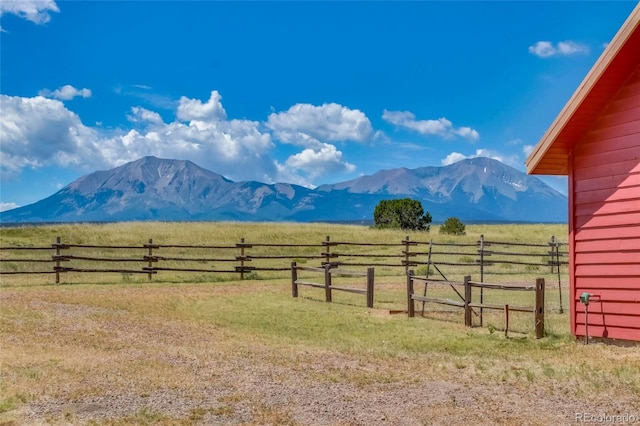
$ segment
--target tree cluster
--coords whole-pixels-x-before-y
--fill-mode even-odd
[[[374,210],[374,220],[376,228],[383,228],[422,231],[429,231],[432,218],[429,212],[424,212],[422,205],[419,201],[406,198],[403,199],[381,200]],[[449,217],[440,228],[440,234],[459,235],[464,235],[466,226],[456,217]]]

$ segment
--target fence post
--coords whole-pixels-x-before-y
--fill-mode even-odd
[[[549,243],[551,250],[549,254],[551,259],[550,260],[550,273],[552,274],[554,271],[554,267],[556,247],[555,236],[552,236],[550,241]],[[559,266],[558,264],[558,268],[559,270]]]
[[[431,263],[432,249],[433,244],[431,238],[429,241],[429,246],[427,264],[427,268],[425,278],[428,279],[430,274]],[[427,296],[428,285],[428,281],[425,281],[424,286],[423,297]],[[422,310],[421,315],[424,317],[426,303],[424,300],[422,303]]]
[[[472,318],[471,314],[472,312],[470,304],[471,302],[471,286],[470,284],[471,276],[464,276],[464,283],[465,299],[464,303],[465,315],[465,326],[472,327]]]
[[[244,271],[245,245],[244,247],[245,239],[241,237],[240,242],[240,270],[240,279],[244,281]]]
[[[60,278],[60,272],[59,274],[60,266],[60,262],[59,258],[60,254],[61,238],[59,235],[57,238],[56,236],[56,246],[55,244],[56,250],[56,254],[55,252],[56,258],[56,263],[54,268],[56,272],[55,275],[56,275],[55,282],[57,284],[59,284]]]
[[[367,270],[367,307],[372,308],[373,308],[374,300],[374,268],[372,267],[368,267]]]
[[[407,305],[408,317],[415,317],[415,308],[414,303],[412,297],[414,291],[413,284],[413,280],[412,275],[413,277],[414,272],[413,270],[409,270],[406,275],[407,281]]]
[[[331,283],[331,272],[330,274],[331,264],[327,262],[324,266],[325,272],[325,296],[326,302],[332,302]]]
[[[323,244],[325,248],[325,264],[330,264],[331,260],[330,251],[330,243],[329,245],[330,240],[330,236],[326,236],[324,244]]]
[[[297,280],[297,263],[292,261],[291,265],[292,285],[292,297],[296,298],[297,296],[298,298],[298,287],[296,282]]]
[[[507,304],[506,303],[504,307],[505,317],[505,337],[508,337],[509,323],[509,305]]]
[[[558,286],[559,300],[559,311],[562,315],[563,311],[562,293],[561,284],[560,258],[559,249],[560,243],[556,240],[555,236],[552,236],[552,241],[554,244],[554,250],[551,252],[555,251],[555,265],[557,269]],[[552,274],[553,272],[553,265],[551,269]]]
[[[406,236],[404,241],[403,241],[405,249],[405,274],[407,274],[409,270],[409,258],[410,260],[409,252],[410,248],[409,241],[410,236]]]
[[[484,235],[481,235],[480,238],[479,242],[480,250],[479,248],[480,260],[480,282],[484,282]]]
[[[148,266],[149,270],[148,277],[148,281],[152,281],[152,273],[153,263],[152,259],[153,251],[152,245],[154,241],[150,238],[148,242],[148,257],[149,255]]]
[[[545,289],[545,282],[544,278],[536,278],[535,303],[535,318],[534,316],[535,324],[535,328],[536,338],[540,338],[544,337],[544,307],[545,303],[544,299]]]
[[[484,283],[484,235],[481,235],[480,240],[480,282]],[[480,311],[480,327],[484,326],[483,325],[483,309],[481,306]],[[482,286],[480,289],[480,304],[483,305],[483,292],[484,288]]]

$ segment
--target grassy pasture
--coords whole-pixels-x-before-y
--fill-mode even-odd
[[[54,286],[50,277],[34,283],[34,276],[11,276],[0,284],[0,424],[183,425],[208,424],[321,424],[344,425],[369,424],[573,424],[576,412],[640,415],[640,348],[577,343],[568,333],[568,315],[552,314],[548,320],[551,335],[538,341],[525,329],[506,338],[499,331],[501,316],[485,317],[484,326],[467,330],[453,313],[429,311],[425,318],[389,314],[390,310],[404,307],[404,277],[390,273],[377,282],[375,308],[365,308],[364,296],[335,292],[332,305],[324,303],[322,289],[300,288],[300,298],[291,298],[289,274],[270,279],[190,281],[186,273],[175,283],[169,277],[148,282],[145,276],[125,280],[117,274],[79,274],[66,284]],[[86,244],[139,244],[149,239],[194,245],[205,240],[231,244],[239,241],[320,242],[329,234],[332,240],[380,242],[401,241],[407,233],[348,226],[283,224],[142,224],[70,225],[32,228],[0,229],[0,245],[19,244],[36,246],[53,242],[58,235],[65,241]],[[497,241],[548,241],[550,234],[565,240],[566,226],[502,226],[467,226],[467,236],[444,238],[434,228],[430,234],[409,234],[412,240],[476,241],[480,234]],[[514,275],[495,274],[496,280],[514,280]],[[520,292],[511,303],[527,304]],[[525,270],[522,282],[536,276]],[[450,289],[432,289],[447,296]]]

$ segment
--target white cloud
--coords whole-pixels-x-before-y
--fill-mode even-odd
[[[13,14],[36,24],[43,24],[49,22],[51,18],[49,12],[59,12],[59,9],[55,1],[51,0],[6,0],[4,1],[0,1],[0,17],[5,14]]]
[[[204,167],[235,180],[257,180],[265,182],[287,181],[312,186],[312,181],[329,173],[354,171],[355,166],[346,161],[334,145],[315,140],[314,146],[291,156],[281,164],[273,158],[275,145],[270,133],[261,130],[264,123],[249,120],[227,119],[218,92],[212,92],[210,99],[204,102],[196,99],[181,98],[176,114],[176,120],[166,123],[158,113],[141,107],[133,107],[127,117],[131,123],[139,125],[134,128],[108,129],[84,125],[78,115],[66,108],[61,101],[40,96],[29,98],[0,95],[0,108],[3,112],[3,119],[0,123],[0,138],[3,142],[0,154],[2,177],[9,178],[18,175],[24,167],[36,168],[53,165],[74,167],[87,171],[114,167],[147,155],[191,160]]]
[[[534,45],[528,48],[529,53],[531,53],[537,56],[544,58],[552,56],[556,53],[556,51],[551,42],[545,41],[539,41]]]
[[[61,100],[69,100],[75,97],[79,97],[86,98],[91,97],[92,93],[90,89],[85,88],[81,89],[77,89],[70,85],[65,85],[53,91],[46,89],[40,90],[39,95],[41,96],[53,98]]]
[[[533,151],[535,147],[534,145],[524,145],[523,147],[523,151],[524,155],[528,157]]]
[[[271,180],[277,169],[270,157],[273,146],[270,135],[259,131],[259,123],[247,120],[212,121],[194,120],[184,123],[177,121],[165,124],[157,113],[140,108],[134,108],[130,120],[152,124],[143,131],[131,130],[123,134],[112,136],[101,141],[103,157],[109,164],[118,165],[149,155],[153,155],[164,158],[174,158],[191,160],[202,166],[235,180],[256,179]]]
[[[555,56],[567,56],[579,54],[589,54],[589,47],[586,45],[568,40],[570,41],[561,41],[555,45],[549,41],[539,41],[528,48],[529,52],[541,58],[547,58]]]
[[[455,130],[454,129],[454,133],[460,136],[470,140],[473,141],[477,141],[479,138],[479,133],[475,130],[469,127],[461,127]]]
[[[72,164],[80,165],[99,156],[99,151],[94,142],[98,137],[94,130],[84,126],[76,114],[66,109],[62,102],[38,96],[33,98],[25,98],[0,95],[0,109],[3,113],[3,118],[0,122],[0,138],[2,142],[0,173],[6,178],[18,173],[25,167],[37,167],[54,163],[66,166]]]
[[[295,105],[285,112],[270,114],[265,122],[228,118],[219,93],[212,90],[208,100],[191,99],[183,96],[175,105],[174,118],[167,120],[167,115],[139,106],[132,107],[127,115],[130,125],[115,129],[84,125],[77,114],[66,107],[62,101],[40,96],[25,98],[0,95],[0,108],[3,112],[3,119],[0,123],[0,137],[3,142],[0,154],[2,176],[6,178],[18,175],[24,167],[68,166],[88,172],[115,167],[148,155],[164,158],[187,159],[234,180],[257,180],[269,183],[283,181],[312,187],[326,176],[355,172],[356,167],[333,142],[362,142],[385,141],[385,134],[372,131],[371,124],[364,113],[335,104],[316,106],[305,104]],[[446,119],[417,121],[411,113],[385,111],[385,118],[424,132],[433,131],[445,137],[477,138],[477,132],[469,127],[455,127]],[[277,158],[276,143],[292,143],[301,147],[299,151],[290,152],[287,157]],[[466,158],[463,154],[452,153],[443,163]],[[485,150],[477,150],[476,155],[498,156]],[[510,160],[500,155],[500,161]]]
[[[286,161],[285,164],[289,170],[293,170],[297,173],[303,171],[312,182],[317,177],[332,173],[351,172],[355,170],[355,166],[343,160],[342,156],[342,152],[337,150],[335,146],[330,144],[325,144],[319,149],[314,149],[308,148],[299,153],[289,157]]]
[[[565,55],[584,54],[588,54],[589,50],[588,46],[578,43],[571,41],[558,42],[557,49],[560,55]]]
[[[149,155],[170,158],[190,159],[219,173],[240,178],[273,175],[276,169],[268,154],[273,145],[269,134],[261,133],[258,129],[259,123],[245,120],[215,121],[200,121],[164,123],[158,113],[138,107],[133,108],[130,121],[154,124],[143,131],[123,129],[111,131],[85,126],[77,115],[66,108],[61,101],[41,97],[25,98],[0,95],[0,108],[3,112],[3,119],[0,123],[0,138],[3,142],[0,152],[2,177],[8,178],[18,174],[25,167],[40,167],[48,165],[75,166],[89,170],[115,166]],[[193,114],[201,118],[207,115],[197,114],[197,102],[183,98],[183,105],[195,105]]]
[[[163,124],[163,121],[160,115],[156,112],[151,111],[141,107],[132,107],[132,114],[126,117],[132,122],[135,123],[159,124]]]
[[[20,206],[13,202],[0,202],[0,212],[1,212],[17,208]]]
[[[180,99],[177,112],[178,119],[185,121],[220,121],[226,119],[226,112],[221,103],[221,95],[215,90],[211,92],[210,99],[205,103],[197,99],[190,99],[183,96]]]
[[[480,137],[477,131],[469,127],[463,127],[455,128],[450,120],[443,117],[436,120],[417,120],[414,114],[408,111],[392,111],[384,110],[382,117],[384,120],[396,126],[416,131],[421,134],[426,135],[432,135],[439,136],[445,139],[451,139],[456,136],[460,136],[473,142],[477,141]]]
[[[141,99],[157,108],[174,111],[180,103],[177,100],[169,96],[152,91],[152,87],[147,85],[139,84],[134,84],[129,86],[117,86],[113,88],[114,92],[119,95]]]
[[[364,142],[368,141],[374,136],[371,123],[364,113],[357,109],[353,110],[335,103],[330,103],[317,106],[306,104],[296,104],[285,112],[269,114],[266,126],[274,132],[275,137],[284,142],[317,149],[321,149],[322,143],[348,141]]]
[[[480,157],[485,157],[493,159],[516,168],[523,168],[520,159],[515,155],[506,155],[487,149],[477,149],[475,154],[469,155],[468,156],[457,152],[453,152],[446,156],[441,162],[442,166],[447,166],[465,159],[468,159]]]
[[[463,160],[470,157],[468,157],[458,152],[453,152],[446,156],[442,161],[441,159],[441,164],[444,166],[450,165]]]

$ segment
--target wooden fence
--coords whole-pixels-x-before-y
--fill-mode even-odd
[[[482,237],[476,244],[437,243],[432,241],[412,241],[407,237],[399,243],[377,243],[333,241],[327,235],[326,240],[316,244],[289,244],[247,243],[244,238],[234,245],[193,245],[159,244],[150,239],[141,245],[94,245],[63,243],[59,237],[50,246],[30,247],[20,247],[8,246],[0,247],[0,267],[13,263],[55,263],[53,270],[32,270],[0,268],[0,274],[32,274],[75,271],[80,272],[126,272],[147,274],[160,271],[168,271],[236,273],[241,275],[254,271],[288,271],[291,267],[283,260],[301,259],[320,259],[322,264],[330,263],[336,266],[381,266],[393,268],[403,268],[405,275],[410,267],[431,265],[439,273],[442,266],[478,268],[482,282],[488,267],[500,265],[523,265],[535,267],[549,267],[551,272],[560,271],[560,267],[567,264],[566,260],[567,252],[560,249],[567,244],[556,241],[554,236],[547,244],[536,244],[488,241]],[[73,261],[87,261],[97,264],[115,262],[128,262],[145,264],[138,269],[124,268],[90,268],[68,265]],[[211,262],[234,263],[230,268],[181,268],[158,265],[175,261],[184,262]],[[10,254],[21,251],[42,252],[51,257],[31,258],[17,257],[11,258]],[[262,259],[282,260],[282,264],[275,266],[249,266]],[[165,254],[170,249],[201,253],[196,257]],[[87,250],[120,253],[120,257],[107,257],[103,255],[83,255]],[[274,248],[293,248],[295,252],[277,255],[271,253]],[[515,257],[545,258],[543,261],[511,260]],[[300,250],[317,249],[321,252],[310,254]],[[492,246],[501,246],[507,250],[490,250]],[[378,251],[385,249],[385,253],[371,253],[371,249]],[[251,250],[266,249],[259,253],[252,254]],[[533,251],[534,247],[546,249]],[[207,252],[207,256],[202,257],[201,252]],[[72,250],[82,253],[72,254]],[[427,250],[419,251],[425,246]]]
[[[405,276],[410,268],[423,269],[422,275],[428,278],[438,275],[445,280],[463,271],[477,271],[482,283],[487,275],[535,273],[541,268],[549,268],[551,274],[557,271],[559,306],[562,311],[561,270],[567,263],[566,243],[561,243],[552,236],[548,243],[536,244],[491,241],[481,237],[479,241],[469,244],[439,243],[432,241],[413,241],[408,237],[396,243],[377,243],[334,241],[328,235],[323,242],[305,244],[278,244],[247,242],[242,238],[238,243],[223,245],[187,245],[159,243],[151,239],[139,245],[93,245],[64,243],[59,236],[54,244],[37,247],[0,246],[0,276],[15,274],[55,274],[55,282],[59,283],[63,275],[69,273],[99,273],[144,274],[151,280],[160,273],[197,273],[208,276],[223,274],[231,275],[241,279],[256,278],[258,272],[268,272],[273,277],[283,277],[285,271],[290,270],[290,262],[318,261],[318,268],[330,263],[334,267],[366,266],[378,268],[377,275]]]
[[[298,297],[299,292],[298,286],[307,286],[325,289],[325,302],[332,302],[332,291],[334,290],[360,294],[365,294],[367,307],[373,308],[374,300],[374,267],[368,267],[365,273],[334,268],[330,263],[325,263],[322,268],[318,268],[302,266],[298,266],[295,262],[291,262],[292,297]],[[332,276],[366,277],[366,288],[362,288],[337,286],[333,284]],[[302,280],[298,278],[298,271],[308,271],[322,273],[325,281],[321,283],[306,280]]]
[[[485,240],[484,235],[474,244],[436,243],[430,240],[427,251],[413,251],[411,256],[425,256],[427,260],[426,278],[438,274],[444,281],[448,280],[446,268],[453,270],[463,268],[474,269],[479,272],[481,282],[485,282],[485,275],[509,274],[509,268],[516,266],[524,267],[525,271],[536,273],[540,267],[548,267],[551,274],[556,273],[558,302],[557,309],[562,314],[564,310],[562,296],[562,273],[561,268],[566,266],[568,254],[566,250],[567,243],[559,242],[555,236],[551,237],[548,243],[529,243]],[[484,290],[480,287],[480,300],[483,302]],[[409,262],[409,266],[419,266],[420,262]],[[454,256],[458,257],[459,261],[453,261]]]
[[[426,278],[417,276],[410,270],[407,274],[407,311],[409,317],[415,317],[415,302],[422,302],[422,312],[424,316],[426,303],[439,304],[464,309],[464,321],[466,326],[473,327],[472,319],[474,315],[480,318],[480,325],[482,325],[483,310],[487,309],[504,311],[505,317],[505,336],[509,331],[509,312],[529,312],[533,314],[533,326],[537,338],[544,338],[545,296],[545,280],[541,278],[536,279],[535,285],[497,284],[471,281],[471,276],[465,276],[463,282],[458,282]],[[473,302],[473,288],[497,290],[509,292],[535,292],[531,305],[516,305],[479,302]],[[427,295],[427,289],[429,284],[449,286],[457,296],[456,298],[436,297]],[[417,294],[414,287],[416,282],[424,283],[425,287],[423,295]]]

